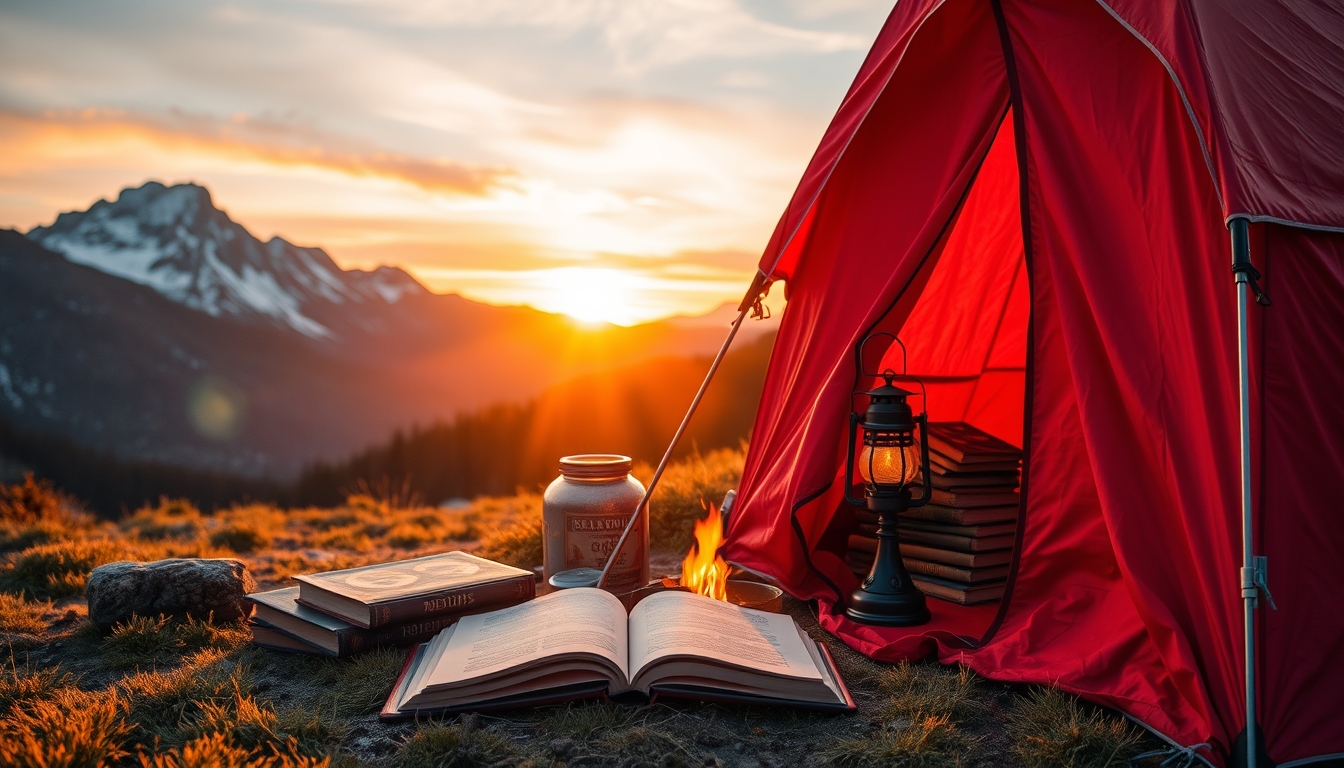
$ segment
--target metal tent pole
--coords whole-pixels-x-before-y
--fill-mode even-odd
[[[595,586],[602,588],[627,539],[646,510],[652,495],[671,458],[675,448],[684,434],[732,342],[748,312],[754,310],[759,313],[767,276],[759,270],[739,308],[739,312],[681,422],[657,467],[648,487],[608,557]]]
[[[1241,513],[1243,546],[1240,573],[1241,594],[1244,602],[1244,626],[1246,711],[1246,767],[1256,768],[1259,751],[1258,735],[1254,612],[1258,607],[1259,590],[1264,589],[1273,608],[1273,601],[1266,587],[1266,558],[1254,556],[1253,540],[1251,430],[1249,363],[1248,300],[1252,291],[1258,304],[1267,306],[1271,303],[1255,281],[1261,276],[1251,263],[1248,220],[1237,217],[1229,222],[1232,251],[1232,267],[1236,288],[1238,339]]]

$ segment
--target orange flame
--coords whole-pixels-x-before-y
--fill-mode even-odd
[[[696,542],[684,560],[680,584],[693,592],[726,602],[726,583],[728,575],[728,566],[722,558],[718,557],[717,552],[722,542],[722,525],[720,513],[715,505],[709,505],[706,519],[695,521],[694,532]]]

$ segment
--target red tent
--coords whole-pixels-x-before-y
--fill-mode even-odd
[[[1230,266],[1228,222],[1249,221],[1251,254],[1274,305],[1249,307],[1250,470],[1254,552],[1268,557],[1268,583],[1278,608],[1254,611],[1261,745],[1279,766],[1344,753],[1344,236],[1344,10],[1337,0],[1226,1],[1222,0],[900,0],[816,152],[760,263],[762,280],[785,282],[788,298],[726,544],[728,559],[776,579],[796,596],[820,600],[824,627],[873,658],[962,661],[992,679],[1051,684],[1121,710],[1167,738],[1219,765],[1233,759],[1245,726],[1237,295]],[[1025,448],[1017,554],[1002,605],[964,607],[932,600],[933,621],[915,629],[874,628],[844,619],[842,599],[858,584],[842,558],[854,515],[843,499],[847,418],[875,381],[859,373],[855,347],[874,331],[896,332],[909,348],[909,370],[926,381],[930,420],[969,422]]]

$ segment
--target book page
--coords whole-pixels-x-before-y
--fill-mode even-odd
[[[628,652],[625,611],[619,600],[608,592],[590,588],[561,590],[503,610],[462,618],[434,662],[434,666],[418,683],[424,687],[457,683],[480,678],[548,657],[569,653],[595,654],[611,660],[628,677]]]
[[[820,680],[822,676],[801,638],[796,624],[790,616],[751,609],[685,592],[667,592],[646,598],[630,612],[629,629],[632,679],[651,663],[670,656],[692,656],[787,677]]]

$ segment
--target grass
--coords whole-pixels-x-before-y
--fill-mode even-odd
[[[1118,768],[1129,764],[1129,759],[1141,751],[1144,734],[1139,728],[1120,716],[1081,701],[1055,688],[1038,688],[1018,698],[1009,715],[1007,730],[1012,738],[1014,750],[1026,768]]]
[[[436,724],[421,726],[397,753],[398,763],[403,768],[473,768],[500,765],[515,765],[522,761],[523,755],[508,739],[496,732],[483,730],[474,726],[470,723]]]
[[[113,628],[112,633],[102,641],[100,651],[102,659],[112,669],[144,668],[179,662],[186,656],[207,649],[233,651],[250,642],[250,632],[242,625],[236,623],[216,625],[212,622],[190,619],[180,622],[162,618],[134,617],[128,621]]]
[[[874,679],[880,692],[889,698],[879,708],[880,716],[890,721],[932,716],[947,719],[950,723],[962,722],[984,713],[986,708],[982,681],[964,666],[954,668],[937,665],[902,663],[882,670]]]
[[[728,491],[737,487],[745,462],[745,444],[740,450],[720,449],[704,454],[697,452],[683,460],[668,465],[649,503],[650,538],[668,550],[682,552],[688,550],[693,540],[693,521],[704,516],[704,504],[720,504]],[[654,470],[646,464],[635,467],[635,475],[646,485],[651,479]]]
[[[53,607],[51,601],[33,601],[25,600],[22,595],[9,593],[0,593],[0,632],[12,633],[41,634],[47,626],[43,616]]]
[[[24,597],[41,599],[67,597],[81,594],[88,576],[95,567],[120,559],[125,556],[125,547],[111,541],[78,539],[36,545],[23,550],[7,567],[0,571],[0,590],[21,593]]]
[[[185,502],[164,498],[111,522],[92,519],[51,486],[30,479],[0,489],[0,639],[0,708],[0,765],[130,765],[177,768],[512,766],[902,766],[1118,766],[1153,740],[1114,714],[1050,689],[1012,688],[984,680],[965,669],[928,664],[878,665],[840,647],[839,660],[863,711],[856,717],[833,717],[769,709],[676,703],[653,705],[587,703],[397,725],[380,724],[375,718],[404,662],[404,651],[383,650],[345,660],[287,655],[251,647],[245,625],[135,617],[104,637],[89,623],[80,593],[91,569],[106,561],[181,556],[228,556],[241,558],[264,588],[284,585],[291,575],[462,548],[527,568],[541,561],[541,496],[534,494],[478,499],[465,508],[449,510],[419,506],[406,494],[355,494],[335,509],[280,509],[255,503],[206,513]],[[691,522],[735,484],[743,462],[741,451],[716,451],[670,465],[650,510],[654,548],[681,553],[689,546]],[[790,612],[814,635],[820,631],[808,606],[790,602]]]

